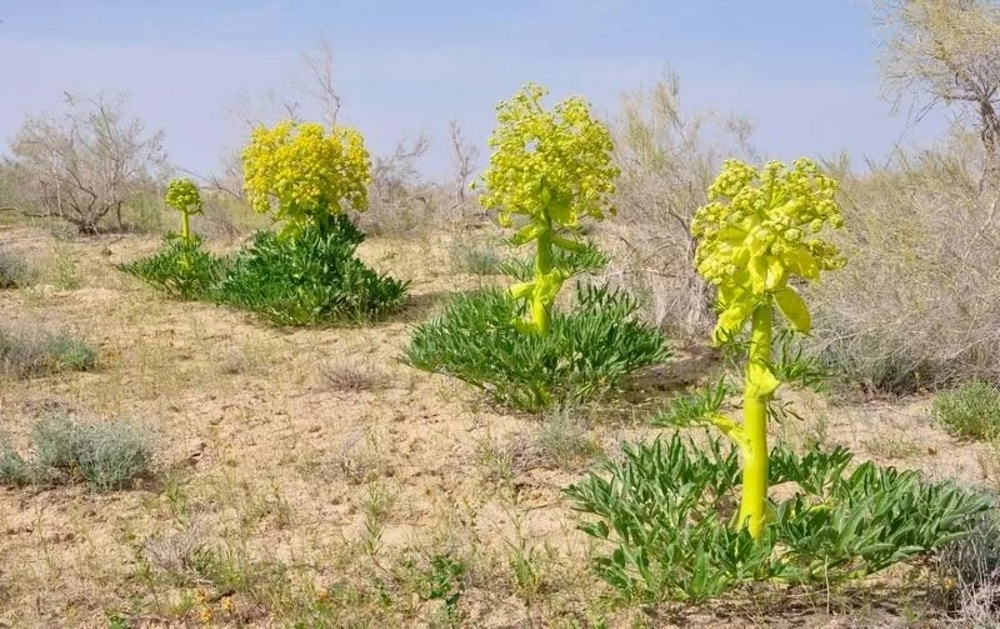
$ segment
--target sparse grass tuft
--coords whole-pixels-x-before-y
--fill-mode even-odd
[[[62,414],[37,421],[32,432],[33,459],[25,459],[6,442],[0,442],[0,482],[7,485],[20,486],[31,484],[52,485],[82,482],[95,491],[102,492],[127,488],[134,479],[150,474],[153,454],[150,435],[133,424],[123,420],[99,424],[82,423]]]
[[[353,363],[341,362],[324,365],[320,369],[320,373],[329,390],[339,392],[351,392],[374,391],[385,389],[390,383],[388,376],[374,367],[369,363]]]
[[[88,371],[96,366],[97,351],[85,342],[75,338],[64,332],[56,333],[23,327],[11,329],[0,329],[0,377],[19,379],[45,375],[65,371]]]
[[[504,485],[511,483],[518,475],[538,466],[537,454],[528,439],[522,436],[516,436],[503,440],[492,434],[488,434],[477,441],[474,453],[475,463],[480,472],[482,481]]]
[[[959,437],[988,440],[1000,436],[1000,390],[990,384],[980,381],[974,381],[962,385],[955,389],[938,393],[933,402],[932,413],[936,421],[942,425],[952,434]]]
[[[533,445],[539,457],[549,465],[568,470],[575,469],[581,464],[602,454],[603,450],[599,441],[590,435],[585,423],[575,418],[570,410],[560,409],[553,412],[540,426],[534,434]]]

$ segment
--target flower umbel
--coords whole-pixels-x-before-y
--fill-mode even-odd
[[[709,203],[698,210],[692,219],[691,232],[699,241],[695,256],[696,271],[717,288],[721,312],[714,336],[717,343],[738,334],[764,296],[772,296],[781,311],[798,331],[807,332],[811,329],[811,318],[802,299],[788,282],[792,275],[811,280],[818,279],[821,271],[834,270],[843,266],[844,260],[836,246],[816,236],[826,226],[842,228],[843,219],[835,200],[836,182],[818,172],[816,165],[808,159],[798,159],[789,171],[782,162],[772,161],[760,171],[738,160],[726,160],[722,172],[709,189]]]
[[[500,223],[509,227],[512,213],[535,217],[544,211],[550,215],[552,222],[561,227],[575,227],[585,215],[600,220],[608,213],[615,214],[610,202],[619,172],[612,162],[613,143],[606,126],[591,117],[588,105],[582,98],[572,97],[555,105],[553,111],[546,111],[539,102],[548,92],[539,85],[527,84],[520,92],[497,107],[498,125],[488,142],[493,151],[489,167],[481,178],[486,191],[481,201],[485,208],[498,210]]]
[[[328,133],[322,124],[284,121],[269,129],[262,126],[254,129],[250,142],[242,154],[248,198],[254,210],[261,213],[275,212],[275,219],[299,223],[308,220],[317,220],[349,210],[364,211],[367,207],[367,187],[371,180],[371,162],[361,134],[354,129],[337,127]]]

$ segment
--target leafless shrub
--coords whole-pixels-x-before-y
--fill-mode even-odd
[[[995,184],[1000,182],[1000,118],[996,110],[1000,102],[1000,5],[994,0],[875,0],[876,23],[881,27],[883,39],[881,63],[884,93],[892,99],[897,107],[905,101],[911,101],[911,117],[918,120],[934,108],[956,106],[958,111],[979,134],[983,153],[984,175]]]
[[[426,134],[422,133],[412,140],[402,139],[390,155],[375,157],[372,168],[372,182],[368,190],[369,207],[359,218],[359,225],[365,232],[373,235],[388,234],[404,234],[429,227],[429,220],[435,213],[437,193],[433,186],[422,181],[418,168],[419,161],[430,147]]]
[[[123,207],[136,197],[155,189],[165,164],[162,132],[147,135],[140,119],[128,119],[124,112],[125,98],[110,99],[102,93],[92,98],[67,95],[67,111],[60,117],[50,116],[28,117],[15,137],[11,146],[15,167],[23,184],[19,210],[30,215],[59,218],[73,224],[82,234],[95,234],[107,228],[106,217],[113,217],[115,229],[124,230]]]
[[[621,171],[615,203],[619,213],[617,217],[600,225],[605,245],[612,259],[609,278],[648,298],[648,314],[652,321],[681,336],[702,334],[712,322],[710,293],[694,271],[692,262],[695,244],[690,235],[689,224],[694,211],[706,202],[705,193],[724,158],[750,154],[746,139],[750,130],[746,121],[721,118],[708,114],[687,115],[681,112],[678,77],[671,73],[649,89],[624,95],[619,117],[613,125],[617,163]]]
[[[843,165],[830,167],[841,186],[846,228],[836,234],[849,265],[808,288],[808,298],[816,320],[813,347],[854,381],[873,391],[903,392],[973,378],[1000,379],[1000,224],[996,216],[1000,199],[993,193],[980,190],[981,167],[976,162],[975,139],[957,129],[946,146],[913,156],[900,154],[889,168],[871,166],[871,172],[858,176]]]

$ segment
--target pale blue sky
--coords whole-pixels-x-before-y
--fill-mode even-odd
[[[230,115],[243,93],[262,95],[268,84],[280,87],[304,51],[313,50],[325,36],[334,50],[338,83],[343,102],[341,121],[360,127],[374,152],[388,152],[399,138],[426,130],[433,144],[424,168],[431,174],[448,170],[447,122],[456,118],[482,146],[493,123],[493,107],[527,80],[547,84],[558,98],[575,92],[586,96],[602,114],[615,111],[620,93],[656,81],[668,66],[680,74],[682,99],[688,108],[744,114],[756,123],[755,144],[765,158],[830,155],[844,149],[854,156],[884,157],[895,142],[921,146],[944,127],[940,116],[911,129],[903,115],[893,117],[878,95],[877,46],[868,3],[862,0],[512,0],[505,2],[438,0],[406,2],[400,0],[271,2],[266,0],[178,0],[167,2],[128,0],[0,0],[0,74],[4,87],[0,102],[0,139],[6,144],[27,114],[59,108],[63,92],[126,91],[131,95],[131,108],[151,128],[164,129],[171,161],[199,173],[215,167],[224,148],[241,145],[244,133]]]

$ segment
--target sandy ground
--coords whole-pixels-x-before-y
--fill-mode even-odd
[[[541,419],[498,412],[463,383],[409,369],[397,361],[411,328],[434,312],[451,292],[480,285],[483,278],[453,274],[443,239],[374,239],[364,244],[361,255],[375,267],[412,281],[410,306],[388,322],[365,328],[285,331],[271,328],[243,313],[210,305],[172,302],[112,268],[158,247],[156,238],[136,236],[57,241],[44,229],[0,228],[0,242],[45,270],[39,285],[0,293],[0,320],[5,325],[36,325],[71,330],[101,350],[97,371],[0,383],[0,426],[22,447],[32,420],[57,409],[98,421],[127,416],[153,431],[158,446],[157,475],[134,490],[100,495],[78,488],[0,490],[0,627],[105,627],[128,617],[134,626],[425,626],[445,623],[440,601],[421,595],[431,557],[459,557],[466,567],[458,625],[473,627],[601,626],[603,586],[586,573],[590,539],[575,529],[579,519],[560,496],[560,489],[582,476],[590,461],[568,466],[520,459],[512,445],[539,433]],[[969,483],[991,482],[984,447],[955,441],[932,425],[926,399],[833,406],[826,397],[792,394],[805,422],[792,421],[774,430],[789,439],[847,445],[861,456]],[[727,617],[689,616],[679,619],[626,609],[608,614],[608,626],[758,626],[753,610]],[[645,379],[656,398],[702,376],[706,361],[682,351],[677,362]],[[589,425],[587,435],[611,453],[622,440],[654,432],[621,418]],[[769,626],[857,626],[858,617],[813,613],[805,623],[797,614],[766,621]],[[216,578],[193,576],[185,563],[197,548],[213,548]],[[530,557],[535,577],[517,577],[517,558]],[[513,455],[492,460],[490,446]],[[336,608],[321,618],[310,609]]]

